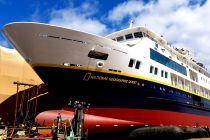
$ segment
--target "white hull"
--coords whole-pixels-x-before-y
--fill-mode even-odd
[[[20,23],[22,24],[8,25],[3,29],[6,35],[15,47],[22,55],[32,66],[38,64],[51,64],[62,65],[65,63],[80,64],[78,65],[96,67],[96,62],[87,57],[89,51],[94,49],[97,51],[101,51],[105,53],[113,53],[109,56],[109,60],[106,61],[105,66],[115,66],[112,64],[122,61],[122,62],[126,60],[126,54],[121,52],[126,52],[124,49],[117,47],[119,44],[109,39],[100,37],[93,35],[73,30],[52,26],[48,26],[40,24],[32,24],[24,23],[26,24]],[[55,37],[47,37],[44,35],[53,36]],[[124,69],[123,65],[120,69]]]

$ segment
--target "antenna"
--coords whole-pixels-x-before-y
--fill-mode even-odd
[[[129,28],[132,28],[134,23],[136,22],[133,20],[132,21],[131,19]]]

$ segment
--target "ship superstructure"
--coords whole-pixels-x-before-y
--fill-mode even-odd
[[[123,44],[125,48],[129,48],[129,53],[132,55],[127,67],[133,68],[131,67],[136,67],[133,73],[154,79],[158,79],[157,81],[177,88],[188,92],[191,94],[197,95],[206,99],[210,99],[210,75],[207,70],[203,64],[198,62],[193,58],[188,50],[183,48],[179,49],[175,47],[170,45],[164,40],[162,36],[147,29],[143,27],[138,27],[136,28],[123,30],[112,34],[107,36],[109,38],[115,41],[119,42]],[[139,71],[141,64],[142,71]]]
[[[144,27],[140,27],[130,28],[113,33],[105,37],[98,36],[83,32],[45,24],[35,23],[13,23],[5,26],[3,31],[8,39],[25,59],[31,65],[41,78],[48,86],[50,92],[45,99],[45,109],[64,109],[68,110],[70,101],[75,100],[88,101],[91,105],[90,114],[134,122],[139,122],[146,125],[183,125],[185,126],[206,125],[210,126],[210,76],[204,65],[195,61],[188,50],[184,49],[179,49],[169,45],[163,38],[163,37]],[[55,102],[59,104],[51,104]]]

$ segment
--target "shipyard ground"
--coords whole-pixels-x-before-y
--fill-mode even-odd
[[[90,135],[88,136],[88,140],[99,140],[97,139],[104,140],[130,140],[159,139],[163,140],[167,139],[174,140],[179,140],[194,139],[192,140],[202,139],[200,140],[210,139],[210,138],[206,138],[210,135],[207,132],[200,128],[186,128],[184,129],[189,129],[184,133],[179,127],[173,126],[156,126],[154,127],[145,127],[139,128],[133,131],[124,131],[116,133],[105,133]],[[31,135],[17,135],[17,131],[15,131],[13,137],[12,135],[12,139],[57,139],[51,135],[45,135],[39,136],[41,135],[37,135],[34,133],[29,134]],[[58,139],[59,139],[63,139],[64,137],[63,133],[58,135]],[[43,132],[44,127],[40,128],[37,127],[39,134],[41,131]],[[47,127],[48,134],[51,132],[51,128]],[[11,135],[11,131],[7,133],[9,138]],[[82,140],[86,140],[86,138],[84,139],[80,139]],[[12,129],[11,127],[10,130]]]

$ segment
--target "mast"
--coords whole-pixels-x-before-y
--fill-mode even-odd
[[[134,23],[136,22],[133,20],[131,20],[130,23],[129,28],[132,28]]]

